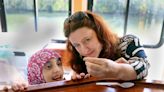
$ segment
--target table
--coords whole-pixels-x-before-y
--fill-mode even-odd
[[[135,83],[135,86],[134,86],[130,88],[122,88],[117,86],[113,87],[105,86],[96,85],[96,82],[101,82],[99,81],[108,82],[120,82],[120,83],[124,81],[113,80],[111,79],[100,79],[92,77],[92,78],[87,79],[78,81],[61,81],[49,83],[42,84],[33,86],[29,86],[28,91],[31,92],[89,92],[93,91],[98,92],[164,92],[164,83],[163,81],[151,80],[134,81],[130,81]]]
[[[135,83],[135,86],[134,86],[130,88],[122,88],[118,86],[108,86],[96,85],[96,82],[118,82],[120,83],[124,81],[117,80],[107,79],[108,78],[102,79],[91,77],[91,78],[78,81],[70,81],[66,80],[54,82],[46,83],[37,85],[33,85],[28,87],[27,92],[164,92],[164,81],[150,80],[131,81],[129,81]]]

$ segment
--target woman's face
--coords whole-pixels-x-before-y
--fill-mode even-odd
[[[50,82],[62,80],[63,78],[63,74],[64,74],[62,66],[62,62],[58,59],[53,59],[55,58],[51,59],[49,59],[51,60],[44,64],[44,65],[42,73],[43,73],[43,76],[46,82]]]
[[[95,31],[87,27],[83,27],[81,28],[80,28],[76,30],[70,34],[69,38],[68,38],[71,43],[79,53],[80,55],[86,57],[84,56],[91,57],[98,57],[102,49],[102,45],[99,41],[95,32]]]

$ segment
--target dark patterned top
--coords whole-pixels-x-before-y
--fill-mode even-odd
[[[132,67],[133,65],[134,70],[135,70],[137,75],[137,79],[142,79],[147,76],[148,72],[149,65],[150,67],[148,60],[147,62],[147,57],[141,44],[140,43],[138,38],[133,35],[127,35],[123,36],[120,40],[120,43],[118,47],[119,51],[121,51],[121,56],[125,58]]]

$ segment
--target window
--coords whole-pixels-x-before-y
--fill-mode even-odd
[[[68,16],[69,0],[38,0],[38,11],[39,9],[38,16],[38,31],[47,31],[51,34],[57,34],[53,36],[55,37],[53,38],[58,39],[62,39],[64,38],[63,29],[64,20],[68,17]]]
[[[146,48],[147,47],[152,47],[152,48],[161,46],[163,42],[163,36],[162,29],[164,18],[164,4],[163,0],[93,0],[93,7],[94,8],[90,9],[90,6],[88,6],[88,9],[92,10],[92,11],[97,13],[101,15],[107,22],[111,28],[111,29],[117,33],[121,36],[125,34],[133,34],[139,37]]]
[[[23,31],[34,31],[34,19],[33,8],[34,10],[33,5],[33,0],[4,0],[4,5],[6,12],[6,20],[8,32]]]
[[[67,16],[68,17],[69,0],[4,0],[4,4],[6,12],[6,16],[7,30],[8,32],[23,31],[32,31],[30,32],[39,31],[43,32],[47,31],[47,33],[52,34],[56,34],[54,37],[58,39],[60,39],[64,38],[63,32],[63,28],[64,18],[65,20]]]
[[[133,34],[137,35],[140,39],[144,39],[142,43],[150,45],[154,45],[158,43],[160,39],[161,35],[163,22],[164,17],[164,4],[163,0],[130,0],[129,14],[128,17],[127,34]]]
[[[118,34],[120,36],[122,36],[124,31],[124,24],[125,18],[126,2],[128,1],[124,0],[92,0],[94,1],[93,10],[92,8],[93,12],[94,12],[98,14],[104,18],[112,30]]]
[[[68,7],[69,9],[70,0],[57,0],[59,1],[53,0],[1,0],[4,1],[5,10],[6,10],[7,28],[7,35],[3,34],[1,35],[5,35],[1,38],[7,39],[8,43],[12,45],[13,47],[14,48],[25,51],[26,52],[32,53],[43,47],[46,44],[52,39],[65,39],[63,32],[63,27],[64,19],[69,16],[67,15],[70,13]],[[37,16],[35,16],[36,12],[37,14]],[[36,30],[37,28],[37,32],[35,32]],[[3,21],[2,22],[4,25]]]

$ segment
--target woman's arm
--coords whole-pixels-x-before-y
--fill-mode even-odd
[[[148,72],[148,70],[149,66],[150,66],[145,53],[144,49],[140,43],[140,41],[136,36],[130,35],[125,35],[125,36],[121,38],[120,43],[120,45],[118,46],[119,51],[121,51],[121,55],[126,58],[127,62],[132,66],[136,73],[137,77],[136,79],[142,79],[147,76]]]
[[[88,73],[92,75],[91,76],[103,78],[109,78],[119,80],[132,80],[136,79],[136,73],[132,66],[127,63],[122,60],[124,59],[121,59],[117,60],[117,62],[115,62],[109,59],[99,58],[89,57],[85,57],[84,60],[86,64]],[[118,61],[119,63],[117,63]]]

